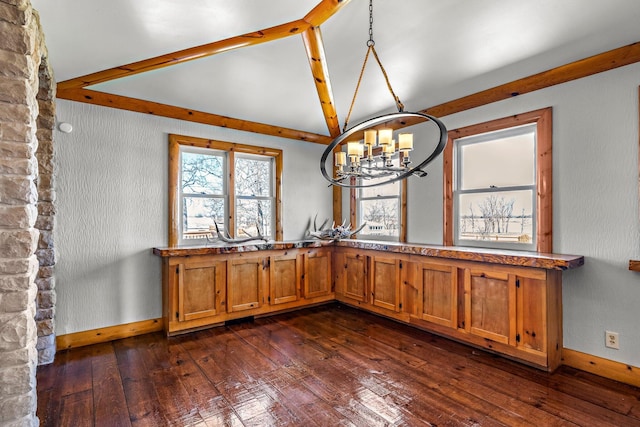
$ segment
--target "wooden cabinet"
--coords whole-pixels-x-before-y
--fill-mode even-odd
[[[400,250],[387,250],[387,244],[363,243],[368,249],[346,246],[359,243],[346,242],[335,246],[274,249],[232,253],[206,253],[211,249],[192,249],[200,254],[185,253],[183,249],[168,249],[163,257],[163,320],[168,335],[221,324],[226,321],[298,308],[334,299],[408,324],[516,359],[551,371],[561,364],[562,338],[562,269],[579,267],[583,262],[583,257],[484,252],[457,249],[402,246]]]
[[[559,366],[562,346],[561,293],[560,272],[551,270],[465,261],[440,259],[424,256],[393,254],[340,248],[336,268],[343,270],[335,278],[341,283],[336,288],[336,298],[340,301],[443,335],[550,370]]]
[[[332,291],[332,251],[329,249],[319,249],[315,248],[304,251],[304,274],[303,278],[304,286],[304,298],[310,299],[329,295]]]
[[[559,359],[559,354],[555,354],[555,350],[549,348],[561,340],[561,294],[553,272],[531,269],[519,269],[512,272],[494,270],[486,266],[483,270],[465,269],[465,293],[466,297],[465,330],[471,334],[512,346],[534,357],[543,358],[549,354]]]
[[[447,327],[456,328],[458,316],[458,268],[454,266],[435,263],[421,262],[416,263],[417,273],[417,277],[418,303],[416,304],[419,309],[419,317],[424,320]]]
[[[270,271],[270,292],[269,303],[273,305],[281,304],[296,301],[300,298],[301,269],[302,265],[301,256],[297,251],[288,251],[281,255],[273,255],[270,260],[269,273]]]
[[[498,272],[482,270],[465,269],[465,330],[470,333],[497,342],[514,345],[516,336],[515,325],[515,304],[516,284],[514,275],[503,272]]]
[[[333,300],[335,295],[332,289],[332,250],[323,248],[296,249],[214,255],[169,257],[163,259],[163,316],[165,331],[169,335],[221,324],[225,321],[275,312]]]
[[[226,262],[192,262],[186,263],[178,264],[177,268],[178,280],[178,307],[177,316],[180,321],[186,321],[210,316],[214,316],[218,314],[224,309],[221,305],[225,298],[226,276]]]
[[[228,300],[227,307],[227,312],[236,312],[246,310],[256,309],[262,306],[264,300],[263,293],[266,276],[268,264],[268,258],[264,257],[256,257],[254,258],[245,258],[231,259],[227,261],[228,271],[227,276],[228,280],[227,295]]]
[[[374,255],[370,258],[371,268],[370,266],[371,302],[374,306],[397,312],[400,308],[400,260],[394,257]]]
[[[346,298],[361,302],[366,302],[367,282],[367,257],[359,253],[355,253],[350,251],[340,252],[337,265],[338,273],[337,279],[339,282],[340,294]]]

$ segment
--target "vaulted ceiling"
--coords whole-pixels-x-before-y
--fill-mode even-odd
[[[363,0],[196,0],[185,2],[171,0],[31,0],[40,13],[51,63],[58,83],[58,96],[62,98],[326,144],[342,129],[359,76],[369,36],[369,1]],[[615,57],[601,57],[600,62],[622,61],[635,62],[640,54],[634,43],[640,41],[640,2],[636,0],[403,0],[374,0],[373,34],[377,51],[396,93],[409,111],[419,111],[619,48]],[[395,105],[378,67],[370,60],[365,72],[349,125],[378,114],[395,111]],[[502,89],[520,92],[518,86],[506,86]],[[441,109],[444,114],[454,111]]]

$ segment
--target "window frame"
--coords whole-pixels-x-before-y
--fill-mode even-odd
[[[535,168],[536,172],[535,218],[534,230],[536,242],[535,251],[541,253],[552,253],[552,247],[552,123],[552,107],[515,115],[487,122],[448,131],[448,142],[443,154],[443,183],[444,187],[443,220],[443,244],[449,246],[453,246],[455,241],[455,229],[456,213],[454,209],[454,197],[455,163],[454,153],[456,145],[455,141],[459,139],[529,124],[536,124]]]
[[[227,188],[227,205],[225,209],[227,217],[227,229],[231,237],[235,236],[236,225],[235,202],[235,153],[273,157],[275,170],[273,183],[274,207],[274,238],[277,242],[282,240],[282,183],[283,155],[282,150],[271,148],[179,135],[169,134],[169,159],[168,164],[169,170],[168,179],[169,235],[168,247],[176,247],[180,244],[181,218],[181,186],[180,179],[181,175],[180,146],[186,146],[221,151],[227,154],[226,182]]]

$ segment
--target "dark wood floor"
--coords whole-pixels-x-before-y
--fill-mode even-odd
[[[328,426],[346,425],[365,426],[405,425],[410,426],[522,426],[640,426],[640,389],[565,367],[550,374],[378,317],[336,304],[208,330],[168,339],[159,334],[151,334],[58,353],[54,364],[38,368],[38,413],[42,426],[126,426],[130,425],[265,426],[273,425]]]

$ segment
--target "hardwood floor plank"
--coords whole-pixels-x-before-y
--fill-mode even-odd
[[[54,425],[65,426],[90,427],[94,425],[93,418],[93,398],[92,389],[64,395],[61,400],[61,405],[60,418],[54,421]]]
[[[146,345],[148,337],[140,339],[136,337],[113,342],[120,372],[130,420],[132,425],[162,425],[165,421],[163,410],[158,402],[158,397],[152,382],[149,377],[142,354]]]
[[[152,426],[178,425],[201,426],[394,426],[640,426],[640,389],[570,368],[563,367],[551,374],[367,313],[337,304],[332,304],[168,338],[156,333],[60,352],[53,364],[38,368],[38,413],[42,426],[78,425],[99,426],[139,425]]]
[[[106,353],[94,356],[92,363],[92,378],[94,413],[95,425],[99,426],[106,425],[117,427],[131,426],[124,390],[113,347],[110,344]]]

